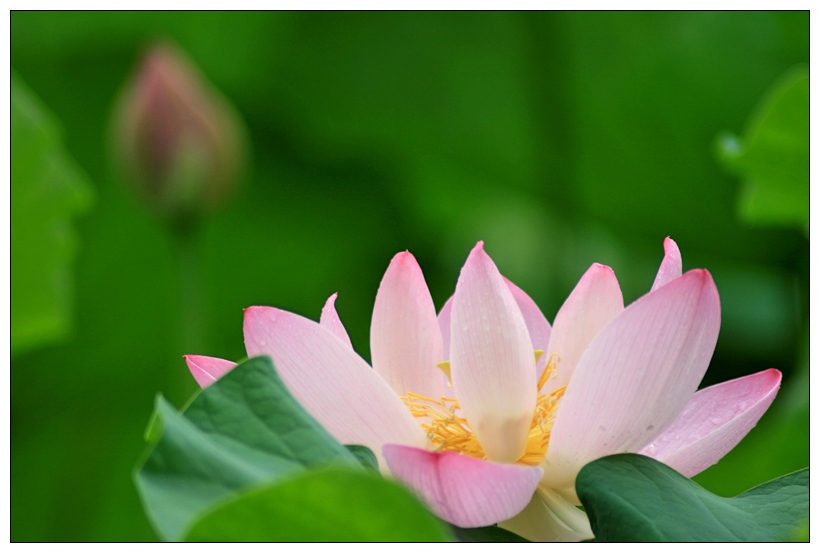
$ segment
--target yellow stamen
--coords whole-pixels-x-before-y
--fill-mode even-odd
[[[437,364],[436,366],[447,376],[448,380],[448,382],[451,378],[450,361],[448,360],[449,361],[444,361]]]
[[[537,386],[539,393],[544,386],[547,380],[557,374],[557,370],[556,366],[560,361],[560,357],[557,353],[553,353],[547,363],[544,370],[539,378]]]
[[[461,408],[457,398],[443,397],[438,401],[409,391],[402,399],[414,417],[427,418],[430,422],[421,424],[435,451],[452,451],[482,459],[486,456],[467,420],[458,413]],[[557,374],[556,365],[561,359],[554,353],[550,358],[538,382],[538,394],[529,435],[524,453],[518,462],[531,465],[538,465],[544,457],[548,447],[550,435],[559,402],[565,391],[565,385],[547,394],[540,393],[549,378]],[[443,362],[438,365],[449,377],[449,362]],[[536,359],[543,353],[536,351]]]
[[[447,378],[447,384],[448,388],[452,388],[451,372],[450,365],[450,361],[444,361],[437,364],[437,367],[440,368]]]

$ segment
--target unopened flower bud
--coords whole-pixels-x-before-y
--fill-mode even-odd
[[[152,211],[174,224],[181,224],[221,206],[240,182],[245,156],[245,132],[241,121],[233,108],[204,78],[193,64],[178,50],[166,43],[149,49],[135,73],[127,84],[116,109],[114,124],[114,152],[120,171]]]

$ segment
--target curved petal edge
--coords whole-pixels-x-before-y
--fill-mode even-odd
[[[235,367],[236,363],[219,358],[196,355],[185,355],[184,358],[191,373],[202,389],[218,380],[223,375]]]
[[[614,272],[610,267],[595,263],[585,272],[556,315],[549,344],[546,350],[545,359],[555,353],[559,358],[556,376],[547,383],[546,393],[565,385],[570,381],[581,356],[598,333],[624,309],[622,292]]]
[[[531,501],[523,511],[511,519],[500,522],[499,526],[515,533],[531,541],[542,542],[575,542],[594,538],[587,514],[553,490],[540,486]]]
[[[442,361],[449,361],[450,357],[450,328],[453,296],[450,297],[441,308],[437,318],[442,335],[442,344],[443,348],[442,353],[443,358]]]
[[[664,240],[664,248],[665,254],[652,286],[651,292],[682,275],[682,259],[680,251],[675,241],[668,237]]]
[[[441,371],[436,365],[443,360],[441,331],[437,319],[434,304],[421,269],[413,255],[406,251],[394,255],[382,279],[376,296],[370,331],[370,344],[373,368],[392,388],[398,396],[403,396],[409,392],[435,398],[441,393]]]
[[[294,397],[341,443],[366,445],[378,456],[384,443],[395,443],[422,446],[427,442],[425,434],[408,409],[387,384],[368,366],[366,362],[329,331],[314,321],[289,312],[270,307],[250,307],[245,310],[244,329],[246,349],[249,356],[266,355],[271,357],[278,373]]]
[[[638,452],[667,464],[685,476],[690,477],[701,472],[718,461],[739,443],[756,424],[775,398],[781,382],[781,372],[775,369],[769,369],[758,373],[721,383],[701,390],[694,394],[681,413],[659,437]]]
[[[546,350],[550,338],[551,330],[551,326],[535,302],[521,289],[504,276],[503,279],[513,296],[520,309],[525,321],[532,343],[533,350]],[[541,368],[546,364],[546,356],[542,356],[538,366]]]
[[[455,525],[466,528],[487,526],[513,517],[523,510],[531,500],[543,473],[539,467],[523,465],[494,463],[452,452],[436,453],[422,449],[387,443],[383,448],[383,455],[393,476],[420,496],[430,509],[440,517]]]
[[[329,331],[352,349],[352,344],[344,326],[339,317],[335,307],[335,301],[338,297],[338,293],[334,293],[327,299],[325,304],[322,309],[319,324]]]

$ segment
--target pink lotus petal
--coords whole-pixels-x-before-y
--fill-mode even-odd
[[[335,301],[338,295],[337,293],[333,293],[327,300],[322,310],[320,320],[320,325],[328,330],[348,346],[352,349],[352,344],[344,326],[341,321],[335,308]]]
[[[541,486],[525,509],[512,519],[501,522],[497,525],[529,540],[539,542],[574,542],[590,539],[594,537],[586,514],[553,490]]]
[[[532,342],[532,350],[546,350],[550,339],[551,329],[549,322],[535,303],[527,294],[508,279],[504,279],[522,313]],[[546,364],[549,355],[542,355],[538,362],[537,370],[539,374]]]
[[[720,460],[728,452],[751,430],[766,411],[776,395],[781,381],[781,373],[775,369],[769,369],[758,373],[718,384],[701,390],[694,394],[680,414],[661,435],[639,452],[652,457],[670,466],[687,477],[694,476]]]
[[[582,354],[598,333],[624,309],[622,293],[613,270],[609,267],[595,263],[587,270],[556,315],[549,344],[545,352],[545,358],[558,353],[559,359],[556,376],[547,382],[543,392],[548,393],[568,383]]]
[[[533,350],[546,350],[550,338],[551,328],[549,323],[533,300],[527,294],[508,279],[502,277],[513,295],[524,317],[532,342]],[[438,319],[443,339],[443,350],[444,360],[450,360],[450,324],[453,295],[446,301],[439,314]],[[542,369],[546,363],[547,356],[543,356],[539,361],[539,367]]]
[[[655,279],[651,290],[653,291],[671,281],[681,276],[682,272],[682,258],[678,247],[674,240],[668,237],[664,241],[664,246],[665,254]]]
[[[450,359],[450,326],[453,296],[451,296],[445,303],[439,313],[438,318],[439,326],[442,334],[443,356],[442,362]]]
[[[424,432],[389,386],[368,366],[366,362],[329,331],[315,322],[295,314],[269,307],[251,307],[245,310],[244,327],[245,344],[249,356],[270,355],[279,374],[295,398],[341,443],[365,445],[378,455],[384,443],[398,443],[423,447],[426,443]]]
[[[582,356],[558,408],[544,467],[550,486],[556,488],[571,488],[578,471],[587,462],[611,453],[638,451],[662,433],[682,410],[703,377],[716,344],[720,322],[720,308],[718,294],[711,276],[704,270],[693,270],[646,295],[628,307],[598,334]]]
[[[401,252],[393,258],[382,280],[376,297],[371,326],[370,340],[373,368],[393,389],[397,395],[403,396],[410,392],[437,399],[441,392],[442,371],[435,365],[443,360],[441,331],[439,327],[433,302],[421,270],[413,255],[408,252]]]
[[[420,496],[434,513],[451,523],[464,528],[488,526],[515,516],[529,503],[542,475],[541,468],[526,465],[500,464],[482,460],[452,452],[436,453],[422,449],[387,443],[383,448],[383,455],[393,476]]]
[[[195,355],[185,355],[184,358],[191,373],[202,389],[214,382],[237,365],[236,363],[219,358]]]
[[[451,355],[450,364],[452,383],[463,412],[489,460],[500,462],[516,462],[525,450],[536,399],[535,362],[531,341],[524,318],[513,296],[491,259],[483,250],[483,243],[479,242],[470,254],[460,274],[453,302],[451,318]]]

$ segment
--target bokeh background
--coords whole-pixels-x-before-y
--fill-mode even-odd
[[[197,389],[180,356],[191,352],[233,359],[243,358],[242,308],[252,305],[273,305],[318,319],[324,300],[333,292],[355,348],[367,359],[370,315],[380,279],[394,253],[410,249],[421,264],[438,308],[447,300],[470,248],[481,238],[502,272],[532,296],[550,321],[585,269],[595,261],[614,267],[628,303],[649,290],[668,235],[679,243],[685,268],[709,268],[721,293],[723,320],[718,346],[703,386],[776,366],[784,373],[784,387],[770,410],[740,447],[695,479],[714,492],[729,496],[808,464],[808,237],[806,224],[765,225],[738,214],[743,179],[727,170],[715,150],[722,131],[741,136],[767,91],[790,70],[808,64],[808,13],[734,12],[706,13],[180,13],[12,12],[11,59],[14,73],[50,112],[64,155],[56,170],[75,198],[57,209],[58,275],[44,285],[22,274],[27,259],[44,259],[38,232],[20,232],[12,250],[11,467],[11,540],[154,540],[133,485],[132,472],[144,450],[143,434],[158,391],[180,406]],[[236,198],[203,222],[198,245],[200,351],[186,351],[184,283],[171,234],[131,193],[111,163],[111,128],[115,102],[146,48],[158,39],[178,45],[246,122],[249,168]],[[50,323],[17,339],[26,304],[18,295],[48,299],[51,292],[62,302]],[[23,194],[13,193],[13,232],[42,216],[19,208]]]

